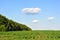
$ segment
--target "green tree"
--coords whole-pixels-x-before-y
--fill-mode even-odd
[[[6,25],[0,25],[0,31],[6,31],[5,28],[6,30],[5,26]]]
[[[0,13],[0,31],[21,31],[25,30],[28,31],[32,30],[32,29],[25,25],[14,21],[9,19],[4,16],[3,17]]]

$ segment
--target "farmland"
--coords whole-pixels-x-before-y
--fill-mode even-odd
[[[10,31],[6,32],[0,32],[0,40],[60,40],[60,31],[47,30],[46,31],[42,30],[37,30],[33,31],[12,31],[8,32]]]

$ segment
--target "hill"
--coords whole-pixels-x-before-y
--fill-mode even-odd
[[[32,30],[32,29],[25,25],[14,21],[9,19],[4,16],[0,14],[0,31],[21,31],[25,30],[28,31]]]

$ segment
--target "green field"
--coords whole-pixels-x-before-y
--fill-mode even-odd
[[[60,31],[40,31],[36,30],[38,31],[16,31],[4,32],[0,32],[0,40],[60,40]]]

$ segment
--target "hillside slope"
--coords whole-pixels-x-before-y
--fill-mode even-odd
[[[32,30],[32,29],[23,24],[21,24],[9,19],[4,16],[0,14],[0,31],[21,31],[26,30],[27,31]]]

